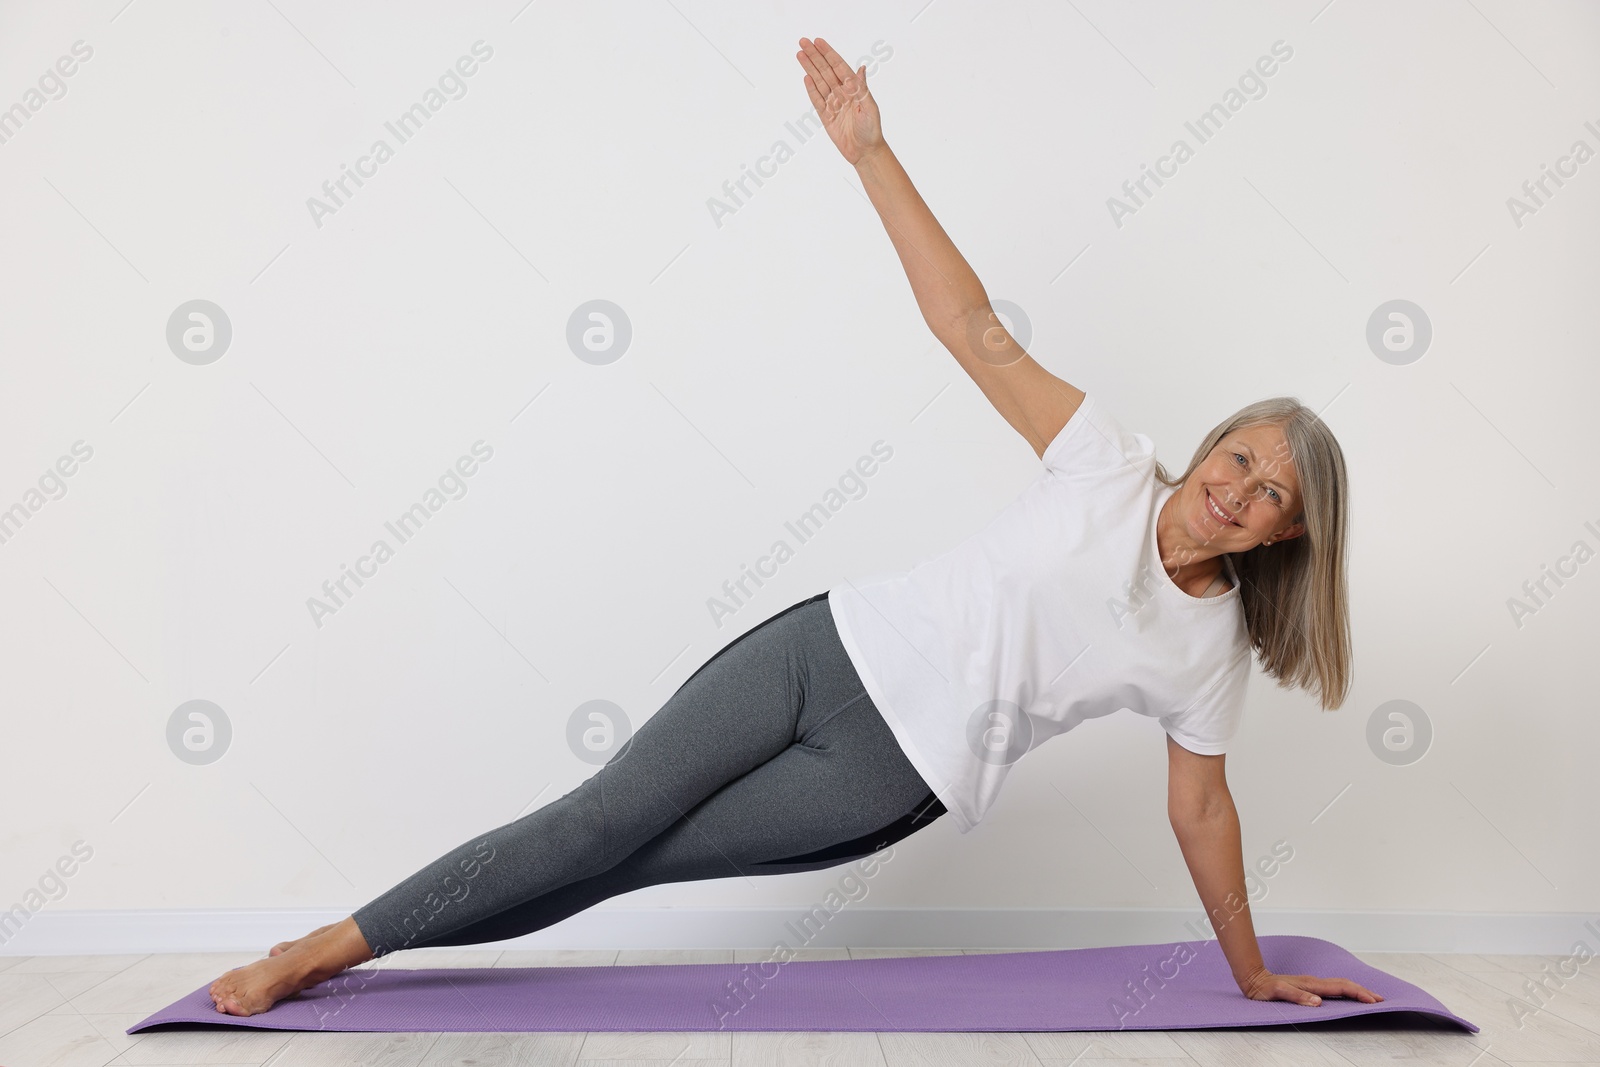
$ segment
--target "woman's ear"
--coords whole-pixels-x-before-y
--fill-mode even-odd
[[[1279,541],[1291,540],[1303,535],[1306,531],[1305,526],[1299,520],[1282,531],[1267,538],[1262,544],[1269,545]]]

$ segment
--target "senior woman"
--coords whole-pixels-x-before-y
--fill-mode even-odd
[[[740,636],[703,664],[604,766],[575,789],[524,817],[472,838],[340,921],[273,948],[268,957],[222,975],[210,988],[218,1011],[246,1017],[350,967],[403,948],[496,942],[541,929],[619,893],[666,882],[819,870],[868,856],[949,814],[963,834],[981,819],[1020,756],[1085,720],[1126,709],[1159,720],[1167,739],[1170,823],[1243,996],[1314,1005],[1324,996],[1383,999],[1349,979],[1272,973],[1265,967],[1250,920],[1237,814],[1225,782],[1223,754],[1237,727],[1253,651],[1279,685],[1315,688],[1325,709],[1341,705],[1349,685],[1350,654],[1344,578],[1346,480],[1341,448],[1318,416],[1289,397],[1242,407],[1205,435],[1182,476],[1170,478],[1145,435],[1128,432],[1100,400],[1041,368],[997,321],[982,285],[918,194],[881,135],[878,109],[864,82],[824,40],[801,39],[798,57],[812,104],[879,212],[928,326],[1043,463],[1039,476],[983,529],[944,554],[903,571],[849,580],[788,607]]]

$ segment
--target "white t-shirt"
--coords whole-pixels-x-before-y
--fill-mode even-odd
[[[1201,754],[1222,754],[1237,728],[1251,664],[1250,646],[1232,561],[1222,557],[1234,586],[1220,596],[1192,597],[1172,583],[1159,559],[1155,523],[1161,507],[1176,490],[1154,479],[1154,444],[1147,435],[1129,433],[1090,394],[1045,450],[1041,475],[981,530],[954,548],[907,571],[882,572],[830,587],[828,600],[840,639],[870,696],[911,762],[966,834],[983,816],[1018,757],[1082,721],[1126,709],[1155,718],[1181,746]]]

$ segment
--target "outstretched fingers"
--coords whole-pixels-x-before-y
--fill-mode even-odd
[[[1250,981],[1245,990],[1247,997],[1258,1000],[1282,1000],[1307,1006],[1319,1006],[1324,996],[1346,997],[1365,1003],[1376,1003],[1386,999],[1352,980],[1344,978],[1327,978],[1311,975],[1284,975],[1263,971]]]
[[[804,84],[813,107],[819,115],[826,115],[826,99],[823,93],[819,91],[816,76],[811,73],[807,73],[804,79]],[[797,53],[797,57],[801,60],[803,66],[809,66],[803,53]]]
[[[1351,980],[1343,978],[1324,978],[1308,977],[1302,986],[1322,996],[1338,996],[1351,998],[1367,1003],[1382,1001],[1383,997]]]
[[[854,71],[830,45],[823,38],[816,38],[815,42],[837,82],[842,85],[851,77]]]
[[[824,42],[804,38],[800,39],[802,51],[800,55],[801,62],[809,72],[816,87],[824,98],[841,89],[843,79],[837,75],[834,68],[820,46]],[[846,67],[845,75],[850,73]]]
[[[1349,979],[1343,978],[1327,978],[1311,975],[1280,975],[1275,977],[1278,985],[1274,992],[1278,999],[1289,999],[1302,1004],[1313,1005],[1320,1003],[1323,997],[1345,997],[1365,1003],[1377,1003],[1385,998]]]
[[[825,114],[826,98],[830,91],[822,74],[812,59],[804,50],[796,54],[798,60],[806,71],[804,83],[813,106],[819,114]]]

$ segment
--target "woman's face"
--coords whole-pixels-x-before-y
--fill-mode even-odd
[[[1301,510],[1299,483],[1282,429],[1274,425],[1258,425],[1227,433],[1181,488],[1179,502],[1186,524],[1195,541],[1219,552],[1242,552],[1265,542],[1284,540],[1304,534],[1304,526],[1295,521]]]

